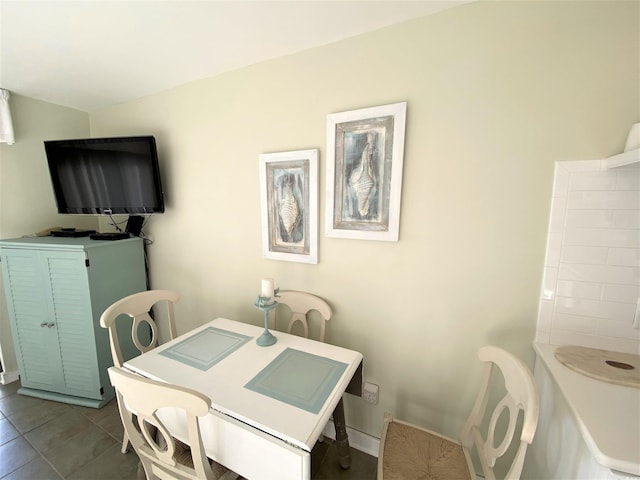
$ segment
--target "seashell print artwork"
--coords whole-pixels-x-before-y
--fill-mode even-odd
[[[367,133],[367,141],[363,149],[360,160],[360,164],[353,170],[350,176],[349,181],[356,195],[357,207],[358,212],[363,218],[367,215],[369,211],[370,202],[372,191],[376,184],[372,171],[372,167],[373,145],[374,141],[372,133]]]
[[[317,177],[318,149],[259,154],[262,231],[262,248],[264,258],[314,264],[318,264],[317,237],[317,190],[318,184]]]
[[[328,237],[392,241],[397,242],[399,237],[399,220],[407,102],[391,104],[334,113],[327,115],[327,188],[328,198],[325,222],[325,232]]]
[[[281,221],[285,231],[286,231],[287,235],[291,236],[300,215],[300,209],[296,198],[293,193],[293,188],[291,176],[287,176],[284,181],[284,186],[278,212]]]

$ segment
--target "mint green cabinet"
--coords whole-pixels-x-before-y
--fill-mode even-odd
[[[113,398],[114,392],[108,379],[107,369],[112,363],[107,329],[100,328],[99,319],[105,308],[118,299],[146,289],[146,282],[142,239],[136,238],[113,241],[91,240],[87,238],[35,237],[0,241],[0,261],[2,265],[3,282],[22,387],[18,393],[32,396],[98,408]]]

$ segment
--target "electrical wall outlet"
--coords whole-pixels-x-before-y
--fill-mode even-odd
[[[363,398],[366,402],[374,404],[378,404],[378,396],[379,386],[375,384],[369,382],[365,382],[363,388]]]

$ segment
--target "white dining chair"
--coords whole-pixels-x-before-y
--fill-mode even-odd
[[[131,337],[134,345],[142,354],[156,347],[159,342],[158,325],[151,316],[154,306],[161,303],[165,304],[169,335],[170,339],[177,338],[173,304],[179,300],[179,293],[168,290],[150,290],[133,294],[116,301],[103,312],[100,319],[100,325],[109,331],[110,344],[114,367],[122,367],[125,360],[120,345],[117,326],[119,317],[128,317],[132,318],[131,331]],[[126,453],[128,446],[127,430],[124,431],[121,452]],[[148,342],[142,340],[139,335],[145,330],[150,331],[150,338]]]
[[[329,304],[323,299],[310,293],[300,291],[288,290],[280,291],[276,299],[279,304],[274,315],[274,326],[277,331],[278,324],[285,321],[287,333],[296,333],[299,329],[303,329],[300,334],[306,338],[311,337],[321,342],[325,342],[326,328],[327,323],[331,318],[332,314],[332,310]],[[310,333],[310,312],[317,311],[320,316],[315,335]],[[289,310],[290,316],[286,318],[285,310]]]
[[[471,453],[474,449],[482,470],[479,475],[487,480],[495,480],[494,467],[497,459],[503,456],[516,438],[515,434],[521,412],[523,412],[518,446],[505,476],[498,477],[512,480],[519,479],[528,445],[532,442],[537,427],[539,412],[539,399],[537,387],[533,377],[527,366],[513,355],[497,347],[486,346],[479,349],[478,356],[486,364],[479,394],[458,440],[452,439],[430,430],[395,418],[389,413],[385,413],[378,457],[378,480],[424,479],[452,480],[477,479]],[[487,409],[491,378],[495,366],[502,373],[506,392],[493,411],[489,419]],[[496,428],[504,412],[508,413],[508,427],[503,431],[502,419],[497,435]]]
[[[116,391],[121,419],[133,447],[139,457],[148,480],[165,479],[188,480],[227,480],[239,478],[236,473],[207,458],[202,440],[198,418],[208,414],[211,403],[210,399],[201,393],[185,388],[151,380],[116,367],[110,367],[107,372]],[[174,438],[159,417],[158,411],[167,408],[183,410],[187,428],[188,447]]]
[[[285,329],[286,333],[298,334],[306,338],[311,338],[324,343],[326,335],[326,327],[333,313],[330,305],[322,298],[307,292],[291,290],[279,291],[277,298],[278,306],[275,310],[274,319],[274,328],[278,330],[278,324],[286,325]],[[343,402],[340,398],[332,417],[334,422],[336,441],[339,454],[339,463],[346,469],[350,463],[348,444],[348,438],[346,430]],[[312,325],[312,317],[318,317],[316,324]],[[321,433],[318,441],[324,441],[324,437]],[[311,313],[315,311],[317,314]]]

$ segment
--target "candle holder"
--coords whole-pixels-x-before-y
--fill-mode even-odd
[[[277,307],[278,303],[270,297],[266,297],[258,296],[254,305],[263,311],[264,315],[264,331],[261,336],[256,339],[256,344],[260,346],[271,346],[277,342],[277,338],[269,332],[268,325],[268,316],[270,311]],[[278,297],[278,293],[279,289],[275,289],[274,293],[274,297]]]

